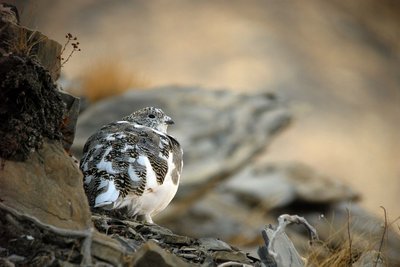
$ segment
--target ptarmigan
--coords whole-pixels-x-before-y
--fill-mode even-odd
[[[126,207],[128,216],[142,219],[153,224],[152,217],[167,207],[177,191],[183,164],[182,159],[183,152],[180,145],[176,139],[167,134],[167,126],[174,123],[170,117],[166,116],[162,110],[154,107],[147,107],[133,113],[119,121],[116,121],[104,126],[97,132],[89,138],[84,147],[83,156],[80,162],[80,167],[84,175],[84,187],[91,206],[97,208],[108,209],[120,209]]]

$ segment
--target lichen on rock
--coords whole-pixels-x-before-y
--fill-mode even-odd
[[[62,136],[60,130],[64,112],[64,104],[48,71],[43,68],[35,59],[28,57],[13,55],[0,57],[0,122],[0,133],[2,137],[0,144],[0,157],[4,159],[20,161],[26,160],[31,151],[39,149],[43,143],[43,138],[46,137],[51,140],[60,140]]]

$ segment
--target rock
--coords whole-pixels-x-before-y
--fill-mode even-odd
[[[251,263],[245,254],[241,252],[237,251],[238,252],[217,251],[213,253],[213,257],[214,257],[216,263],[233,262],[234,262],[237,264],[243,265],[244,264],[249,264]]]
[[[359,198],[358,194],[345,185],[335,180],[319,174],[304,165],[296,163],[283,163],[279,164],[265,163],[258,163],[247,167],[219,185],[214,191],[207,192],[184,213],[175,219],[163,224],[177,234],[201,237],[205,232],[209,236],[215,236],[247,251],[254,251],[260,242],[259,234],[263,225],[275,222],[275,217],[283,212],[303,215],[316,228],[321,240],[326,240],[318,254],[323,258],[327,258],[333,250],[326,250],[327,247],[331,248],[346,247],[346,241],[348,237],[347,226],[348,222],[347,209],[350,209],[351,233],[353,241],[353,248],[356,253],[366,252],[366,248],[378,250],[383,231],[384,221],[370,214],[354,202]],[[389,266],[400,266],[400,238],[393,227],[388,227],[388,234],[384,241],[384,254]],[[288,232],[294,245],[302,255],[306,255],[304,248],[308,240],[305,232],[301,228],[293,227]]]
[[[134,258],[130,266],[137,267],[149,267],[153,266],[168,267],[186,267],[193,266],[193,264],[189,264],[178,257],[166,251],[159,246],[153,241],[150,240],[143,245],[133,256]]]
[[[387,266],[384,262],[379,252],[377,251],[368,251],[364,253],[363,252],[360,258],[356,262],[352,264],[352,267],[382,267]]]
[[[16,55],[26,57],[34,56],[44,68],[48,70],[53,80],[56,81],[60,75],[60,59],[62,46],[57,42],[48,38],[48,37],[37,31],[32,30],[22,26],[2,20],[0,20],[0,56]]]
[[[59,91],[60,96],[65,104],[65,111],[61,127],[61,130],[63,142],[63,146],[66,151],[69,151],[73,143],[75,135],[76,125],[78,117],[80,110],[80,98],[75,97],[70,94],[63,91]]]
[[[222,240],[243,248],[247,241],[253,243],[260,239],[260,232],[264,224],[268,223],[268,221],[261,212],[258,216],[254,216],[251,209],[227,193],[213,192],[209,192],[196,202],[184,213],[174,219],[162,223],[176,234],[186,235],[198,238],[202,245],[215,250],[223,250],[228,248]],[[212,244],[208,243],[204,236],[215,237],[221,241],[216,243],[215,238],[211,238]],[[274,219],[269,222],[274,222]]]
[[[80,230],[92,227],[89,208],[83,188],[82,175],[71,157],[64,150],[60,140],[64,140],[64,147],[68,148],[72,144],[74,128],[79,107],[79,101],[73,97],[58,91],[53,79],[46,68],[50,69],[57,76],[55,69],[61,46],[57,43],[49,40],[39,32],[33,32],[14,23],[1,20],[0,45],[1,51],[0,66],[0,130],[2,137],[0,144],[1,169],[0,176],[0,194],[1,204],[14,210],[22,216],[27,216],[49,226],[64,229]],[[67,105],[67,112],[64,112]]]
[[[263,237],[265,244],[258,249],[258,254],[260,257],[262,262],[267,266],[286,266],[301,267],[305,266],[305,260],[300,256],[289,237],[287,235],[285,231],[287,226],[291,224],[297,224],[304,225],[309,233],[310,239],[310,243],[312,244],[318,241],[318,235],[314,227],[307,222],[304,218],[297,215],[293,215],[283,214],[278,217],[278,227],[267,226],[262,232]]]
[[[271,209],[287,206],[295,202],[325,205],[329,205],[346,201],[357,200],[360,196],[350,188],[337,180],[326,177],[317,173],[309,167],[303,164],[297,163],[257,163],[247,167],[235,175],[225,183],[220,186],[221,190],[230,192],[238,197],[251,203],[263,203],[264,207]]]
[[[0,19],[1,21],[15,24],[19,24],[20,20],[19,15],[19,13],[16,7],[13,5],[6,3],[0,3]]]
[[[77,125],[76,139],[72,151],[79,157],[86,139],[103,125],[133,112],[145,106],[155,106],[161,108],[174,119],[176,124],[169,131],[179,140],[183,147],[185,165],[182,180],[183,185],[197,185],[215,177],[221,176],[225,177],[244,164],[258,152],[264,149],[276,132],[284,127],[289,122],[289,113],[273,95],[267,94],[241,94],[229,91],[213,91],[190,87],[183,88],[172,86],[157,88],[152,90],[130,91],[122,95],[98,103],[88,108],[81,116]],[[185,193],[181,188],[178,193]]]
[[[190,267],[199,264],[204,267],[209,266],[215,266],[218,264],[230,261],[236,261],[237,263],[246,264],[253,266],[258,266],[259,262],[257,259],[248,257],[247,254],[233,247],[221,240],[214,238],[200,238],[198,239],[186,236],[178,235],[163,226],[113,218],[106,214],[94,214],[92,218],[97,230],[110,236],[115,240],[127,251],[134,252],[133,256],[133,264],[137,264],[148,261],[152,264],[148,266],[169,266],[175,262],[178,257],[176,264],[181,264],[182,260],[186,264],[190,263]],[[157,264],[150,259],[157,260]],[[160,264],[168,264],[166,265],[158,265]],[[155,246],[154,242],[158,243]]]
[[[345,185],[337,181],[321,175],[304,165],[297,163],[257,163],[249,162],[248,165],[230,178],[216,186],[215,190],[202,195],[200,199],[188,208],[186,213],[178,217],[176,212],[171,213],[176,217],[165,222],[165,225],[177,233],[198,237],[205,233],[232,242],[236,245],[254,242],[259,236],[259,231],[263,225],[272,221],[264,214],[269,213],[273,217],[287,211],[296,214],[301,214],[313,211],[319,216],[322,212],[328,213],[335,204],[356,200],[358,195]],[[182,202],[186,202],[183,197]],[[195,223],[196,227],[192,227]]]
[[[226,243],[220,240],[213,238],[199,238],[200,246],[207,250],[214,251],[232,251],[232,247]]]
[[[128,252],[114,239],[99,233],[92,228],[82,230],[78,230],[59,228],[53,225],[45,224],[29,214],[18,211],[0,202],[0,261],[8,261],[17,263],[18,266],[89,266],[124,266],[128,265]]]
[[[64,150],[60,142],[44,142],[43,147],[37,151],[30,154],[28,159],[24,162],[8,161],[2,159],[0,177],[0,195],[1,203],[14,209],[23,214],[27,214],[45,224],[52,225],[60,228],[73,229],[88,229],[91,225],[90,212],[86,196],[83,190],[83,178],[81,173],[78,168]]]
[[[193,243],[193,239],[186,236],[182,236],[170,233],[172,234],[168,235],[168,234],[163,235],[163,242],[164,242],[168,244],[187,245],[189,245]]]
[[[92,256],[98,260],[112,264],[112,266],[118,266],[123,265],[128,263],[127,254],[128,256],[128,251],[115,240],[105,235],[99,233],[95,231],[93,234],[93,241],[91,245],[91,252]]]

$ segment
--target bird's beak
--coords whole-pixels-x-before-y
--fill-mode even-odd
[[[170,117],[166,117],[165,119],[165,123],[168,125],[170,125],[174,124],[174,122]]]

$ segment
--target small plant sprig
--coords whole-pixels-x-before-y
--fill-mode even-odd
[[[64,66],[70,59],[74,53],[81,50],[79,47],[79,45],[78,38],[70,33],[67,33],[65,36],[66,40],[67,39],[63,46],[59,57],[57,58],[61,60],[61,63],[60,68]],[[67,57],[63,57],[63,55],[69,44],[71,44],[72,48],[72,49]]]

